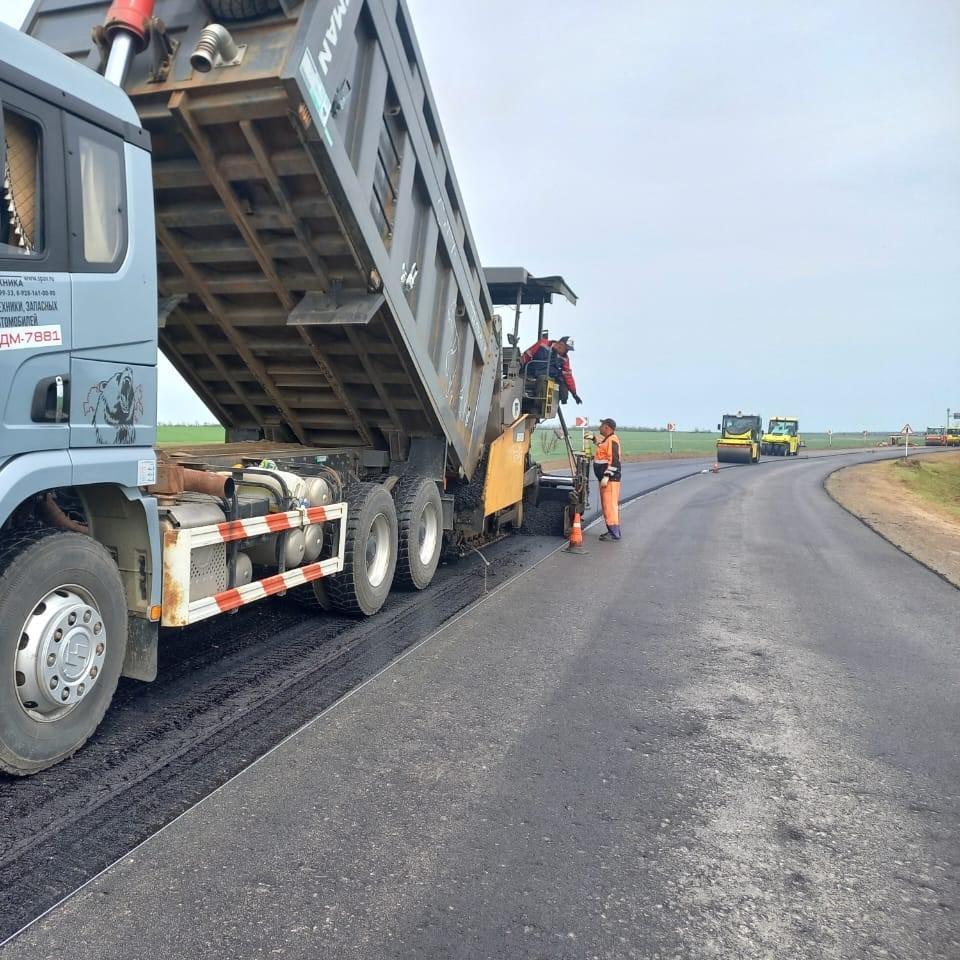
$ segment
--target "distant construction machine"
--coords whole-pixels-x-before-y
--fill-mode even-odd
[[[798,419],[794,417],[775,417],[770,419],[767,431],[761,439],[761,451],[762,455],[787,456],[797,456],[799,452],[800,440]]]
[[[717,442],[717,461],[721,462],[746,464],[759,462],[761,449],[762,419],[761,415],[745,415],[739,412],[735,414],[724,414],[718,429],[721,435]]]

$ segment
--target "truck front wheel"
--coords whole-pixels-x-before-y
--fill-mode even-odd
[[[27,775],[43,770],[72,755],[98,727],[113,697],[125,657],[127,633],[126,597],[117,566],[105,548],[89,536],[67,532],[39,531],[7,538],[0,543],[0,769],[15,775]]]
[[[379,611],[390,592],[397,564],[398,522],[394,500],[382,485],[371,483],[357,483],[345,490],[344,497],[348,504],[348,516],[346,522],[344,568],[342,572],[325,580],[327,598],[332,608],[344,612],[369,616]]]

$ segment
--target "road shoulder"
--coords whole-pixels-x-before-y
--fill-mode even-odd
[[[917,494],[906,481],[904,470],[921,470],[928,462],[960,461],[960,453],[946,453],[925,456],[922,463],[912,458],[908,467],[899,460],[854,465],[837,471],[829,476],[825,483],[826,490],[834,500],[890,542],[955,585],[960,588],[960,521],[953,512]]]

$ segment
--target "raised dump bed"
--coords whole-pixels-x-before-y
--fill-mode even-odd
[[[261,437],[319,447],[366,446],[389,451],[393,460],[404,460],[412,437],[445,437],[449,468],[471,476],[480,456],[498,370],[499,347],[490,304],[446,144],[404,2],[389,0],[156,0],[148,49],[135,58],[124,85],[152,139],[160,288],[160,346],[234,439]],[[97,42],[109,0],[37,0],[24,27],[31,35],[98,70],[103,59]],[[226,15],[258,9],[267,14],[237,21]],[[230,37],[203,31],[215,21],[227,29]]]

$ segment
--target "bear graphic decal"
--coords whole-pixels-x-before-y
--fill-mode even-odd
[[[94,426],[97,443],[105,445],[130,445],[135,442],[136,434],[135,425],[143,415],[143,387],[135,382],[132,369],[128,366],[107,379],[100,381],[90,388],[83,405],[84,414],[90,417],[90,422]]]

